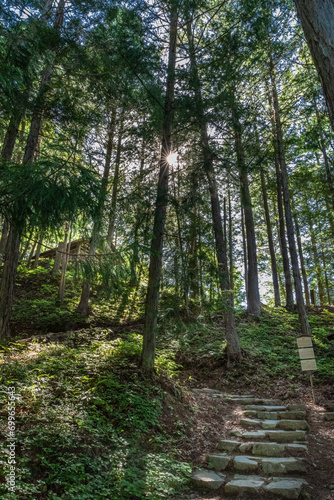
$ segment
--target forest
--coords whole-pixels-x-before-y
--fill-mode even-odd
[[[334,455],[334,388],[334,0],[104,0],[3,0],[0,9],[0,342],[1,425],[0,497],[10,499],[221,499],[196,490],[192,471],[202,466],[218,435],[224,436],[233,413],[231,394],[273,401],[282,400],[286,412],[305,411],[291,406],[306,405],[309,434],[320,437],[310,452],[310,484],[296,493],[279,492],[263,483],[256,498],[334,499],[334,483],[328,483]],[[15,431],[15,462],[11,462],[8,436]],[[302,345],[312,351],[312,365],[303,362]],[[210,388],[222,397],[217,409],[210,398]]]

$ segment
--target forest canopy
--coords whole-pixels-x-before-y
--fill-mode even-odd
[[[102,298],[117,308],[119,315],[131,316],[135,309],[144,319],[142,361],[143,370],[154,370],[156,329],[161,307],[190,316],[205,310],[222,310],[228,358],[240,362],[242,355],[235,323],[235,308],[245,307],[256,318],[266,305],[298,311],[302,334],[312,335],[306,311],[310,305],[332,305],[333,297],[334,188],[333,183],[333,77],[334,73],[333,30],[328,24],[334,11],[333,2],[298,0],[243,0],[127,1],[29,0],[22,2],[5,1],[0,8],[1,97],[0,102],[1,179],[0,184],[1,242],[0,337],[10,339],[15,283],[18,266],[39,265],[40,254],[50,251],[54,260],[52,274],[61,273],[57,300],[63,304],[67,263],[74,260],[77,280],[81,281],[81,296],[74,311],[86,318]]]

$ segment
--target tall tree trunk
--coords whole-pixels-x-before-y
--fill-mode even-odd
[[[294,211],[294,218],[296,233],[298,249],[300,262],[303,281],[304,286],[304,290],[306,305],[310,307],[310,297],[307,277],[304,257],[303,253],[302,244],[300,233],[300,231],[297,214]]]
[[[321,253],[324,271],[325,276],[325,280],[327,295],[328,305],[332,304],[331,303],[330,288],[327,271],[327,267],[325,255],[323,246],[322,248],[321,246]]]
[[[233,294],[233,307],[234,305],[234,273],[233,250],[233,228],[232,209],[231,200],[230,183],[228,180],[228,218],[229,252],[229,271],[230,289],[232,290]]]
[[[249,183],[246,163],[245,163],[243,146],[242,141],[242,131],[237,108],[233,96],[232,111],[232,116],[234,132],[235,146],[239,173],[240,185],[241,201],[244,209],[247,245],[248,268],[247,308],[249,313],[259,317],[261,312],[261,308],[258,279],[257,258],[256,240],[252,206],[249,188]]]
[[[274,293],[275,307],[281,306],[281,302],[279,286],[277,267],[276,257],[273,238],[268,201],[266,185],[265,176],[262,168],[260,172],[261,178],[261,183],[263,199],[265,215],[267,229],[268,241],[270,254],[272,274],[273,284]]]
[[[244,216],[244,212],[242,204],[241,205],[241,220],[242,238],[243,256],[244,266],[245,284],[246,298],[248,295],[248,266],[247,251],[246,236],[245,231]]]
[[[36,247],[37,243],[36,241],[33,241],[29,256],[26,264],[27,268],[29,268],[34,254],[35,252]]]
[[[116,213],[117,198],[118,194],[119,183],[120,167],[122,146],[122,142],[124,126],[124,116],[125,112],[124,109],[121,113],[120,120],[120,125],[118,135],[118,139],[116,155],[115,164],[115,168],[113,180],[113,185],[111,207],[109,219],[109,224],[107,238],[107,242],[110,248],[113,242],[114,237],[114,233]]]
[[[190,195],[192,207],[190,226],[190,241],[189,264],[189,273],[190,295],[191,299],[197,299],[199,294],[198,269],[197,246],[197,230],[198,222],[197,205],[196,194],[198,187],[198,183],[196,177],[196,172],[194,172],[192,176],[191,183],[191,193]]]
[[[4,255],[7,241],[8,235],[8,230],[9,226],[8,221],[6,217],[4,217],[3,225],[2,230],[0,242],[0,261],[3,255]]]
[[[226,300],[225,327],[228,359],[237,361],[241,360],[241,350],[238,335],[235,326],[235,319],[233,305],[233,294],[230,289],[228,264],[226,250],[226,242],[224,236],[217,183],[214,168],[213,159],[213,155],[209,144],[207,128],[207,122],[204,111],[203,104],[200,78],[198,72],[195,49],[192,32],[191,21],[189,20],[187,24],[187,33],[189,48],[191,79],[195,95],[196,115],[200,128],[201,142],[203,157],[203,168],[207,178],[210,195],[213,227],[215,239],[216,253],[218,264],[218,273],[219,283],[223,296]]]
[[[25,245],[22,247],[21,245],[21,252],[19,256],[19,262],[21,262],[24,258],[28,250],[31,240],[33,233],[33,231],[31,231],[28,237],[27,237]]]
[[[172,0],[170,14],[169,54],[168,56],[167,85],[164,110],[163,129],[159,175],[153,230],[153,236],[151,244],[151,252],[149,270],[149,276],[146,300],[142,352],[141,361],[143,369],[147,372],[152,372],[154,367],[157,319],[160,282],[162,267],[163,242],[168,198],[168,182],[169,168],[167,157],[171,151],[171,139],[173,116],[173,108],[175,81],[176,49],[177,41],[177,32],[178,14],[176,1]]]
[[[334,0],[295,0],[295,2],[303,30],[322,84],[323,89],[329,112],[330,120],[334,131],[334,87],[333,83],[334,79],[334,32],[333,28],[334,10]]]
[[[18,134],[19,127],[22,115],[18,116],[20,114],[18,113],[14,115],[16,116],[12,116],[9,123],[2,148],[1,155],[2,160],[8,161],[11,160],[15,144]]]
[[[19,256],[20,240],[25,223],[26,212],[24,204],[24,200],[19,199],[16,204],[16,219],[12,221],[9,233],[4,262],[3,277],[1,283],[0,308],[0,338],[9,335],[9,319],[11,314],[14,298],[13,294]],[[29,133],[23,159],[23,166],[28,163],[32,162],[37,148],[39,131],[41,126],[43,114],[46,103],[46,96],[52,74],[51,67],[44,71],[33,111]],[[60,0],[55,17],[54,25],[54,29],[60,30],[63,20],[63,15],[65,0]],[[14,283],[9,283],[11,278]]]
[[[6,258],[1,281],[0,288],[0,338],[6,338],[10,337],[10,321],[12,310],[16,273],[18,262],[20,239],[20,235],[18,231],[11,230],[9,234],[6,249]]]
[[[35,269],[38,267],[39,263],[39,259],[41,251],[41,249],[43,241],[43,233],[41,233],[40,238],[38,242],[36,251],[34,263],[33,268]]]
[[[283,203],[282,188],[282,177],[280,163],[280,159],[279,146],[277,138],[275,115],[275,111],[273,103],[272,91],[267,84],[267,89],[270,111],[271,109],[272,138],[274,151],[274,155],[276,175],[277,199],[278,217],[279,224],[278,229],[279,239],[283,266],[285,285],[285,300],[286,304],[285,306],[288,311],[293,311],[294,305],[293,290],[288,251],[287,246],[285,230],[285,219]]]
[[[71,247],[72,231],[72,222],[70,225],[69,239],[67,244],[68,231],[67,233],[66,231],[64,246],[64,250],[65,252],[63,256],[61,274],[60,282],[58,292],[58,300],[61,304],[63,302],[65,293],[66,277],[67,266],[69,261]]]
[[[61,264],[63,252],[65,252],[64,242],[59,242],[58,245],[55,256],[53,268],[51,274],[53,275],[59,272]]]
[[[317,105],[315,96],[313,100],[315,109],[317,122],[319,133],[320,148],[321,150],[324,162],[326,176],[328,188],[329,189],[330,197],[333,209],[334,209],[334,191],[333,180],[329,160],[327,153],[325,141],[324,134],[321,122],[320,114]]]
[[[325,302],[325,294],[322,274],[316,239],[313,224],[311,211],[308,204],[307,200],[305,198],[307,219],[308,223],[311,240],[311,247],[313,255],[313,259],[315,267],[318,289],[319,300],[321,307]]]
[[[274,118],[279,165],[279,173],[281,177],[284,203],[285,215],[290,257],[291,259],[298,312],[302,333],[309,336],[311,335],[311,331],[303,299],[303,294],[299,269],[293,222],[288,184],[288,175],[286,166],[284,149],[283,134],[281,123],[274,67],[271,57],[270,64],[270,71],[272,98],[274,113]]]
[[[114,138],[116,118],[116,112],[113,108],[108,126],[107,143],[106,157],[104,169],[99,196],[97,216],[94,222],[92,234],[89,247],[89,253],[88,260],[93,266],[101,230],[101,228],[106,196],[107,194],[110,169]],[[91,280],[86,276],[83,281],[83,286],[80,301],[76,311],[86,317],[90,312],[89,303]]]

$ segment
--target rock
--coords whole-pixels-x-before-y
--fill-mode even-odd
[[[328,421],[334,421],[334,412],[329,412],[325,414],[325,420]]]
[[[307,430],[308,428],[308,423],[304,420],[279,420],[278,423],[277,427],[280,429],[289,430]]]
[[[246,405],[250,405],[255,404],[259,401],[258,400],[254,398],[249,398],[235,397],[233,398],[229,398],[230,401],[232,401],[237,404]]]
[[[245,471],[253,471],[257,470],[259,465],[257,461],[251,457],[241,456],[236,456],[234,459],[233,463],[234,467],[236,470]]]
[[[306,432],[302,430],[289,431],[281,430],[270,430],[265,432],[265,436],[266,434],[268,436],[270,440],[280,442],[288,442],[301,441],[305,441],[306,437]]]
[[[285,411],[287,407],[283,406],[277,406],[253,405],[247,405],[247,407],[245,407],[245,411],[253,410],[258,411],[269,411],[267,412],[275,411],[273,412],[280,411]]]
[[[281,403],[281,401],[270,399],[263,399],[262,401],[261,399],[261,404],[265,405],[266,406],[280,405]]]
[[[217,471],[221,471],[226,469],[230,462],[231,458],[225,454],[212,454],[207,457],[208,467],[213,469]]]
[[[219,475],[214,472],[205,470],[198,470],[191,475],[191,480],[197,487],[215,490],[219,489],[225,482],[225,477],[222,477],[222,475]]]
[[[240,395],[224,393],[224,395],[225,397],[230,399],[233,398],[246,398],[246,399],[250,398],[254,398],[254,395]]]
[[[280,421],[278,420],[263,420],[261,424],[262,429],[267,430],[271,429],[275,429],[277,428]]]
[[[244,453],[251,452],[253,445],[253,443],[242,443],[244,444],[240,444],[239,449],[240,452]]]
[[[258,412],[257,413],[257,418],[262,419],[273,420],[277,420],[278,418],[278,413],[273,411],[272,412],[268,411],[260,411]]]
[[[238,430],[232,430],[231,432],[230,430],[230,435],[233,436],[239,437],[242,436],[242,432]]]
[[[242,434],[243,433],[240,433],[241,437],[247,439],[261,439],[266,437],[266,435],[265,431],[261,430],[263,431],[249,431]]]
[[[240,424],[244,426],[251,427],[253,426],[260,427],[261,423],[261,421],[260,420],[245,418],[246,419],[241,419]]]
[[[262,469],[265,474],[269,474],[289,472],[306,472],[304,465],[298,459],[291,457],[280,457],[278,458],[272,457],[268,458],[262,458]]]
[[[283,456],[285,449],[285,448],[284,444],[273,443],[269,443],[264,442],[264,443],[253,443],[252,453],[259,456],[278,457]]]
[[[244,476],[236,474],[233,479],[226,484],[225,489],[225,494],[244,493],[257,493],[264,484],[265,480],[259,476]]]
[[[246,417],[254,417],[252,416],[256,417],[257,415],[257,414],[256,410],[246,410],[243,412]]]
[[[331,490],[334,490],[334,484],[333,484],[329,486],[330,491]]]
[[[265,491],[269,492],[273,494],[278,495],[283,498],[289,499],[293,500],[298,498],[301,492],[301,490],[304,484],[308,484],[304,480],[300,479],[276,478],[272,482],[264,487]]]
[[[226,451],[233,451],[237,449],[240,444],[240,442],[239,441],[229,440],[221,440],[220,442],[219,440],[218,446],[217,446],[219,450]]]

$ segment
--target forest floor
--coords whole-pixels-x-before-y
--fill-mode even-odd
[[[334,315],[331,310],[317,308],[309,312],[318,367],[314,377],[316,404],[313,403],[308,375],[301,373],[295,335],[299,332],[297,313],[265,308],[259,321],[251,318],[242,310],[237,311],[237,326],[243,350],[243,363],[227,366],[221,313],[217,311],[190,316],[181,311],[172,311],[162,302],[163,309],[160,317],[155,378],[147,378],[139,369],[142,323],[139,315],[132,320],[120,321],[108,315],[108,303],[96,305],[94,315],[80,324],[68,305],[77,301],[74,283],[69,281],[68,303],[62,307],[56,304],[53,297],[56,284],[42,271],[22,274],[13,325],[17,336],[14,342],[0,344],[0,369],[2,396],[0,438],[0,450],[5,458],[7,429],[6,386],[14,385],[17,393],[16,416],[16,449],[17,469],[16,494],[8,493],[5,484],[6,460],[0,459],[0,496],[5,500],[68,500],[85,499],[136,500],[185,499],[218,500],[222,497],[194,491],[189,480],[191,471],[204,465],[207,454],[216,450],[218,440],[228,435],[229,430],[238,427],[241,413],[237,405],[224,399],[214,401],[204,394],[191,392],[193,388],[209,387],[223,392],[279,399],[286,403],[302,402],[308,407],[309,449],[306,459],[309,498],[313,500],[334,500],[334,491],[328,488],[333,484],[334,456],[334,424],[324,420],[324,403],[334,399],[333,377],[334,371],[334,342],[327,340],[334,328]]]

